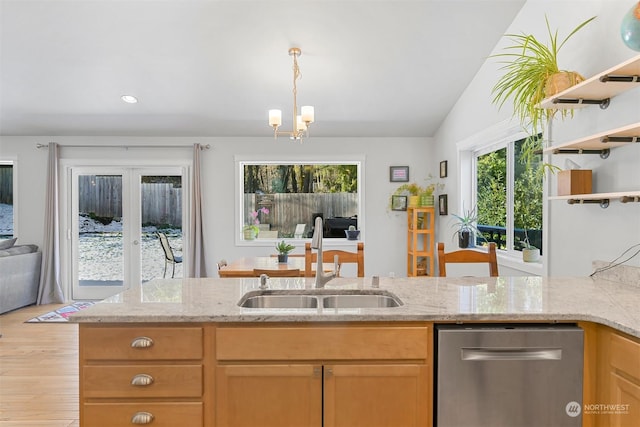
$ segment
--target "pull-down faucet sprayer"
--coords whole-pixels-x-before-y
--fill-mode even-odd
[[[324,288],[325,284],[327,283],[337,275],[338,267],[338,256],[334,256],[334,271],[326,274],[323,271],[323,251],[322,247],[323,241],[323,219],[320,217],[316,217],[314,227],[314,233],[312,238],[311,247],[317,250],[317,262],[316,267],[315,288]]]

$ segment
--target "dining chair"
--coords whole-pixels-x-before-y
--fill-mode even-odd
[[[158,237],[165,256],[165,265],[164,269],[163,278],[167,277],[166,276],[168,263],[172,265],[172,278],[174,278],[175,272],[175,265],[183,262],[183,258],[180,256],[175,256],[167,238],[166,234],[159,232],[155,232]]]
[[[340,272],[342,264],[357,264],[357,277],[364,277],[364,243],[358,241],[356,252],[352,252],[341,250],[327,250],[323,251],[323,263],[333,263],[336,255],[338,256],[338,266],[337,277],[341,277]],[[305,245],[305,277],[313,277],[315,273],[312,268],[312,264],[317,262],[317,253],[312,252],[311,243],[307,242]]]
[[[487,263],[489,266],[489,272],[491,277],[498,277],[498,267],[496,253],[496,244],[492,242],[489,243],[487,251],[476,249],[465,249],[444,253],[444,242],[438,242],[437,248],[439,276],[442,277],[446,277],[446,263]]]
[[[256,277],[260,277],[263,273],[270,277],[300,277],[300,269],[254,269],[252,274]]]

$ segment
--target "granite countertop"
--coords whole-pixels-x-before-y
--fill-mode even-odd
[[[558,277],[438,278],[434,277],[410,278],[389,278],[381,277],[379,289],[391,292],[401,299],[405,305],[391,308],[343,309],[265,309],[241,308],[236,304],[246,292],[257,290],[259,286],[258,278],[234,279],[205,278],[201,279],[157,279],[109,298],[72,316],[70,320],[81,323],[154,322],[295,322],[394,321],[473,322],[494,321],[515,322],[538,321],[562,322],[569,321],[589,321],[603,324],[640,338],[640,287],[632,283],[589,277]],[[325,290],[344,289],[372,290],[370,278],[336,278],[327,284]],[[313,278],[275,278],[269,280],[269,289],[309,289],[313,287]]]

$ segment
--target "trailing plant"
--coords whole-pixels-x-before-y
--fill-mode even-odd
[[[531,135],[536,135],[542,131],[543,122],[554,115],[555,110],[539,108],[539,103],[545,98],[551,95],[547,92],[549,77],[558,73],[568,73],[573,76],[572,85],[585,79],[579,74],[560,69],[558,65],[558,53],[568,40],[581,29],[597,17],[592,17],[581,23],[568,34],[562,41],[558,41],[558,30],[552,31],[546,14],[545,19],[549,41],[548,45],[541,41],[531,34],[508,34],[504,35],[513,43],[503,48],[504,52],[492,56],[503,60],[501,70],[506,71],[492,89],[493,98],[492,102],[501,108],[508,99],[513,100],[514,114],[518,118],[525,129],[531,129]],[[572,114],[572,110],[562,110],[562,115]]]

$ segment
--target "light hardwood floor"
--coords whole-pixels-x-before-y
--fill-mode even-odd
[[[66,304],[53,304],[55,305],[32,306],[0,315],[0,391],[0,427],[79,427],[78,364],[78,325],[71,323],[23,323],[28,319],[59,308]]]

